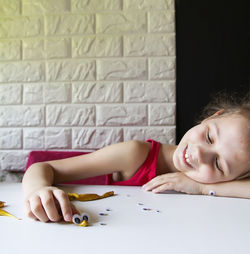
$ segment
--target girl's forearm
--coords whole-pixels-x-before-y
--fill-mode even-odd
[[[229,182],[225,182],[213,184],[202,184],[202,190],[201,190],[203,195],[211,195],[211,193],[209,192],[213,191],[215,196],[233,197],[240,198],[246,198],[250,199],[250,179],[245,179],[243,180],[237,180]]]
[[[53,169],[49,164],[45,163],[35,163],[28,169],[24,175],[22,182],[22,185],[25,196],[27,196],[34,191],[40,188],[45,186],[49,186],[53,185],[54,179],[54,171]]]

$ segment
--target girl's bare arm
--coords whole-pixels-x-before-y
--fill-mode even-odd
[[[64,182],[117,172],[121,175],[121,180],[129,179],[137,170],[146,158],[151,146],[150,143],[138,141],[127,141],[129,142],[120,143],[106,147],[92,153],[65,159],[38,163],[31,165],[24,175],[22,184],[25,198],[25,207],[26,213],[29,217],[43,221],[57,221],[61,219],[58,209],[61,210],[64,219],[67,221],[71,220],[73,209],[71,206],[65,193],[53,185]]]
[[[151,192],[158,193],[163,192],[169,190],[173,190],[181,192],[190,194],[207,195],[211,195],[211,191],[213,191],[215,196],[229,197],[244,198],[250,198],[250,179],[238,180],[227,182],[218,183],[212,184],[207,184],[198,182],[188,177],[184,174],[180,172],[170,173],[160,175],[156,177],[144,185],[143,188],[148,191],[153,191]]]
[[[215,195],[218,196],[228,197],[245,198],[250,199],[250,180],[248,177],[247,179],[237,180],[232,181],[213,184],[202,184],[201,187],[201,193],[205,195],[209,195],[210,191],[214,191]]]

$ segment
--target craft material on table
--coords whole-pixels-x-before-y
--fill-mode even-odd
[[[89,220],[90,218],[88,214],[84,213],[80,214],[81,215],[77,214],[74,214],[72,218],[72,222],[77,225],[80,226],[81,226],[85,227],[89,225]]]
[[[0,216],[7,216],[15,219],[20,220],[20,219],[11,214],[6,211],[2,209],[0,209]],[[4,201],[0,201],[0,208],[6,207],[5,206],[5,202]]]
[[[36,254],[55,253],[66,254],[79,252],[109,254],[126,254],[130,252],[148,254],[154,253],[156,246],[158,252],[174,254],[190,253],[195,254],[225,253],[230,254],[249,254],[249,248],[247,244],[250,234],[250,223],[249,219],[250,205],[250,200],[237,198],[225,198],[200,195],[190,195],[179,193],[156,194],[142,190],[140,186],[74,185],[68,185],[58,186],[66,193],[70,192],[81,193],[96,193],[100,195],[113,189],[115,195],[110,198],[87,202],[70,201],[79,208],[79,212],[87,212],[90,216],[89,227],[82,227],[64,222],[60,223],[42,223],[23,217],[23,195],[21,183],[1,183],[0,194],[0,201],[7,201],[3,209],[24,220],[16,220],[9,217],[0,216],[1,234],[1,254]],[[142,208],[151,208],[151,211],[142,211]],[[107,213],[107,216],[100,216],[99,213]],[[105,211],[109,208],[113,211]],[[234,229],[233,233],[228,229]],[[123,243],[126,238],[126,244]]]
[[[86,194],[68,193],[68,198],[69,196],[70,201],[75,201],[75,200],[83,202],[87,201],[91,201],[105,198],[110,197],[114,195],[114,191],[110,191],[108,192],[107,192],[102,195],[95,194],[93,193]],[[74,214],[72,220],[73,223],[79,225],[77,226],[81,226],[85,227],[89,225],[89,217],[87,214],[83,214],[79,215],[80,214]]]
[[[68,196],[71,202],[72,201],[76,200],[79,201],[89,201],[101,199],[109,197],[114,195],[114,191],[110,191],[108,192],[107,192],[100,196],[101,195],[95,194],[91,194],[93,193],[87,194],[82,194],[72,193],[68,193]]]

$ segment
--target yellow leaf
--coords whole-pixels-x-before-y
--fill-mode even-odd
[[[75,200],[82,201],[90,201],[104,198],[109,197],[114,195],[114,192],[112,191],[108,192],[107,192],[100,196],[101,195],[95,194],[82,194],[72,193],[68,193],[68,196],[71,201]]]
[[[20,220],[20,219],[9,213],[4,210],[0,209],[0,216],[6,216],[14,218],[18,220]]]

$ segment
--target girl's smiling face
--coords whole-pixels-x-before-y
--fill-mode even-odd
[[[250,169],[249,138],[249,123],[242,115],[226,115],[224,116],[213,116],[205,120],[198,125],[190,129],[183,137],[173,155],[173,162],[175,167],[180,171],[184,173],[189,177],[199,182],[208,183],[213,183],[233,180],[245,173]]]

